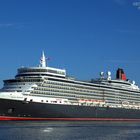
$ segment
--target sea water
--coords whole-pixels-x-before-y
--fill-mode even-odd
[[[140,140],[140,122],[96,122],[88,121],[84,122],[80,121],[65,122],[57,121],[41,121],[37,122],[33,121],[32,122],[28,121],[21,121],[23,122],[17,121],[7,121],[5,122],[0,122],[0,140]]]

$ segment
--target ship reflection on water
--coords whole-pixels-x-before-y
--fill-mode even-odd
[[[139,140],[140,138],[140,122],[91,122],[85,121],[87,122],[79,122],[81,121],[75,122],[65,122],[57,121],[59,122],[54,121],[48,122],[33,122],[35,121],[30,122],[26,121],[28,122],[0,122],[0,139],[3,140],[54,140],[103,140]]]

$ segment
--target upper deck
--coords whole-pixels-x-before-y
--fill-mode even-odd
[[[59,77],[66,77],[66,70],[53,68],[49,67],[28,67],[30,68],[26,67],[25,67],[18,69],[18,74],[17,72],[16,78],[25,77],[30,77],[43,76],[47,76],[49,75]]]

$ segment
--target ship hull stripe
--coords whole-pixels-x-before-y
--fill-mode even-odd
[[[140,119],[130,119],[120,118],[122,119],[118,118],[36,118],[22,117],[14,117],[4,116],[0,116],[0,121],[140,121]]]

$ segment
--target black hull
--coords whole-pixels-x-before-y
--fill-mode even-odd
[[[95,107],[71,105],[50,104],[41,103],[29,102],[29,103],[21,101],[12,100],[4,99],[0,99],[0,120],[17,120],[21,118],[21,120],[46,120],[140,120],[140,110],[132,109],[115,108],[99,107]]]

